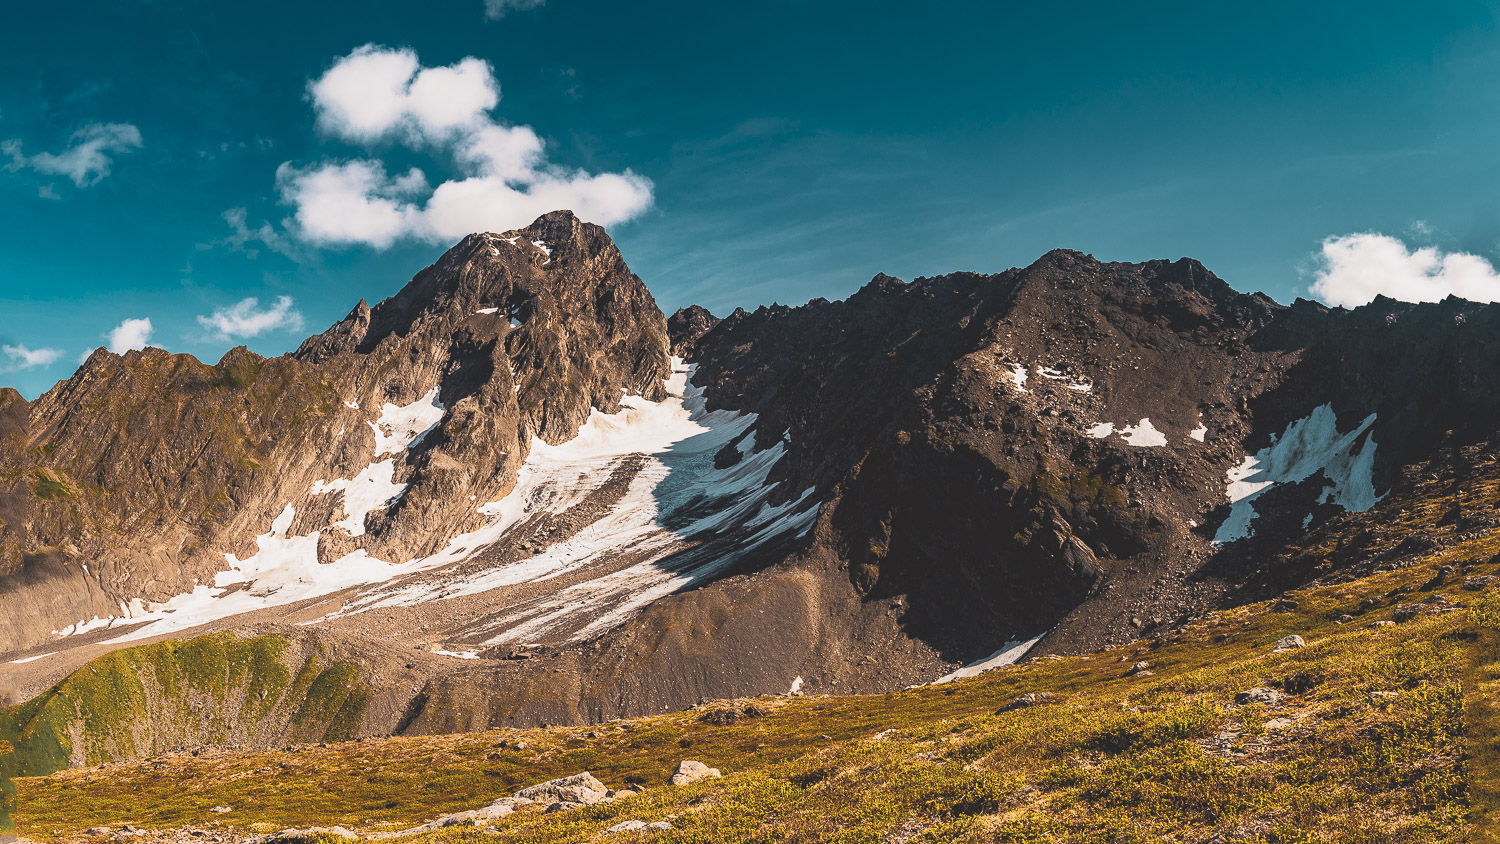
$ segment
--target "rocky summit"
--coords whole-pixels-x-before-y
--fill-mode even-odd
[[[436,834],[450,826],[534,822],[557,836],[644,836],[691,828],[695,801],[748,799],[771,778],[802,795],[829,784],[890,782],[825,748],[913,745],[923,763],[946,758],[935,723],[972,742],[1002,742],[973,719],[1052,719],[1055,767],[917,797],[871,840],[913,841],[962,815],[1029,812],[1047,789],[1086,789],[1117,754],[1164,748],[1234,765],[1321,719],[1386,717],[1397,698],[1370,698],[1337,717],[1302,697],[1335,687],[1336,624],[1375,638],[1388,626],[1452,637],[1445,645],[1383,646],[1396,696],[1466,688],[1450,671],[1457,643],[1494,638],[1481,609],[1496,565],[1495,420],[1500,417],[1500,307],[1457,300],[1338,309],[1238,292],[1194,260],[1111,263],[1059,249],[1023,269],[899,280],[881,274],[847,299],[715,314],[694,305],[667,318],[603,230],[559,210],[518,231],[469,235],[387,301],[366,305],[277,359],[235,348],[213,365],[153,348],[118,355],[102,349],[35,402],[0,390],[0,696],[0,780],[7,810],[45,816],[15,778],[53,774],[63,790],[101,787],[83,771],[114,764],[136,786],[150,767],[199,783],[220,827],[277,841]],[[407,803],[370,793],[344,812],[274,813],[273,830],[233,825],[257,809],[215,777],[271,778],[300,765],[330,780],[419,748],[435,771],[459,757],[494,768],[491,784]],[[1106,698],[1086,681],[1224,700],[1153,720],[1166,698]],[[1097,736],[1064,714],[1073,699],[1137,714]],[[1403,774],[1437,785],[1456,755],[1429,727],[1422,765]],[[1402,793],[1404,819],[1452,802],[1432,789]],[[1214,653],[1243,674],[1182,679]],[[97,818],[100,837],[132,841],[131,817]],[[1265,840],[1284,818],[1250,818],[1246,840]],[[1278,727],[1244,718],[1285,710]]]

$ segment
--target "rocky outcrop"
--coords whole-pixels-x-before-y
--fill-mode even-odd
[[[722,321],[700,305],[693,305],[678,310],[668,320],[668,329],[671,340],[673,354],[686,358],[694,358],[693,347],[697,340]]]

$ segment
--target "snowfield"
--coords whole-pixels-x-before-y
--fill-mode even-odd
[[[1226,497],[1231,503],[1231,512],[1216,532],[1214,544],[1224,544],[1251,536],[1256,513],[1255,500],[1275,485],[1299,483],[1321,472],[1329,484],[1317,499],[1318,503],[1334,503],[1353,513],[1367,510],[1380,500],[1374,489],[1372,476],[1377,445],[1370,433],[1377,414],[1371,414],[1352,430],[1343,434],[1338,433],[1336,415],[1328,403],[1316,408],[1305,418],[1292,422],[1280,436],[1274,436],[1271,445],[1248,457],[1227,473]],[[1310,524],[1310,513],[1303,526]]]
[[[756,415],[706,409],[701,390],[690,385],[691,370],[674,357],[664,402],[626,395],[617,414],[593,412],[576,437],[556,447],[536,439],[511,494],[475,508],[490,520],[477,530],[452,537],[443,550],[427,557],[394,563],[374,558],[361,548],[327,565],[317,562],[319,530],[303,536],[288,535],[296,514],[289,503],[256,540],[257,553],[244,560],[226,554],[227,566],[212,581],[162,603],[122,603],[120,616],[82,621],[56,634],[65,637],[103,628],[131,627],[111,644],[155,637],[241,614],[356,589],[340,608],[312,625],[382,607],[418,605],[525,584],[540,585],[523,600],[501,599],[470,636],[448,637],[466,647],[531,640],[548,633],[577,640],[604,631],[659,598],[714,577],[762,549],[800,537],[810,529],[818,509],[810,489],[773,504],[779,485],[768,482],[770,471],[786,452],[785,437],[761,450],[754,448]],[[436,387],[410,406],[385,405],[375,427],[375,459],[353,478],[314,483],[309,493],[343,492],[345,517],[335,523],[358,535],[369,512],[398,500],[406,486],[394,482],[395,461],[442,421],[444,411]],[[513,533],[544,515],[564,513],[604,485],[629,460],[642,464],[605,515],[571,536],[512,563],[474,565],[482,550],[519,541]],[[714,468],[714,455],[734,441],[742,459],[725,469]],[[454,650],[443,654],[465,659],[470,650]],[[567,576],[554,590],[546,585]],[[436,571],[463,562],[457,570]]]

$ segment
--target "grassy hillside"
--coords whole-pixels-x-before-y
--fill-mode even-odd
[[[0,824],[14,807],[14,778],[48,774],[72,766],[90,766],[206,744],[226,746],[273,742],[346,739],[352,735],[366,698],[357,667],[332,660],[311,640],[272,636],[245,639],[224,632],[177,642],[166,642],[113,652],[90,663],[45,693],[19,707],[0,711]]]
[[[1416,566],[1218,614],[1172,638],[1077,658],[1039,660],[948,685],[878,696],[761,699],[753,704],[766,714],[716,726],[706,715],[744,702],[594,727],[369,740],[272,753],[184,755],[21,780],[15,820],[26,836],[60,840],[95,825],[129,823],[149,828],[187,825],[253,831],[338,823],[369,831],[397,829],[449,811],[471,808],[544,779],[589,769],[611,786],[644,783],[646,793],[625,801],[562,813],[523,811],[500,823],[496,833],[444,831],[425,841],[587,841],[620,819],[669,820],[675,829],[652,834],[660,841],[1213,841],[1217,834],[1244,841],[1435,842],[1483,839],[1495,798],[1496,679],[1500,674],[1500,593],[1462,589],[1464,577],[1497,573],[1493,563],[1472,565],[1439,587],[1423,589],[1439,564],[1490,558],[1487,537],[1453,546]],[[696,759],[724,770],[725,778],[676,789],[665,780],[680,759]],[[1253,687],[1270,687],[1286,695],[1280,705],[1235,705],[1235,694]],[[1305,637],[1308,647],[1273,654],[1274,642],[1292,632]],[[1037,705],[1005,711],[1018,695],[1046,692],[1055,696]],[[1420,605],[1415,618],[1389,625],[1397,605]],[[1149,663],[1149,673],[1129,673],[1137,660]]]

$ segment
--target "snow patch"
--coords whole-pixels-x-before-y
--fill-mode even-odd
[[[550,258],[552,250],[543,240],[532,241],[532,245],[544,252]]]
[[[804,680],[799,674],[792,681],[788,694],[791,695],[800,695]]]
[[[499,307],[491,307],[489,308],[482,308],[475,311],[475,314],[484,315],[491,315],[496,313],[499,311]]]
[[[1189,437],[1199,442],[1205,442],[1207,430],[1207,427],[1203,420],[1200,412],[1198,426],[1189,432]]]
[[[1101,439],[1109,437],[1114,431],[1114,423],[1104,422],[1095,424],[1086,430],[1086,435],[1092,438]]]
[[[1021,659],[1045,634],[1044,633],[1028,640],[1015,640],[1008,642],[999,650],[990,656],[965,666],[958,670],[933,681],[930,685],[944,684],[955,680],[969,678],[993,669],[1013,664]]]
[[[1215,534],[1215,545],[1232,542],[1252,535],[1252,523],[1258,514],[1254,502],[1264,492],[1275,485],[1298,483],[1320,472],[1330,482],[1317,499],[1318,503],[1334,503],[1353,513],[1367,510],[1380,500],[1373,487],[1373,473],[1376,445],[1370,432],[1377,414],[1369,414],[1355,429],[1343,434],[1338,433],[1336,415],[1328,403],[1313,410],[1308,416],[1291,423],[1283,434],[1274,438],[1271,445],[1244,459],[1227,473],[1226,496],[1231,504],[1231,511]]]
[[[347,407],[355,410],[359,409],[359,403],[356,401],[344,401],[343,404]]]
[[[309,489],[312,494],[322,494],[342,490],[345,518],[333,523],[345,528],[353,537],[365,534],[365,521],[370,512],[390,506],[404,494],[409,485],[394,482],[395,459],[391,458],[367,466],[352,479],[340,479],[327,483],[320,480]]]
[[[1138,447],[1164,447],[1167,443],[1166,436],[1156,429],[1148,418],[1143,418],[1135,425],[1120,429],[1119,434],[1128,444]]]
[[[31,663],[57,654],[55,651],[34,656],[12,660],[7,663],[17,665]]]
[[[1010,371],[1012,383],[1015,388],[1018,392],[1027,392],[1024,386],[1028,378],[1028,373],[1027,368],[1023,365],[1018,363],[1013,365]]]
[[[453,651],[438,649],[434,649],[432,653],[439,655],[468,660],[472,660],[479,659],[477,651]]]
[[[376,438],[376,457],[388,453],[399,453],[413,446],[441,422],[446,409],[439,399],[439,387],[433,387],[423,397],[408,405],[400,406],[389,403],[383,404],[381,417],[376,421],[368,423],[374,429]]]

